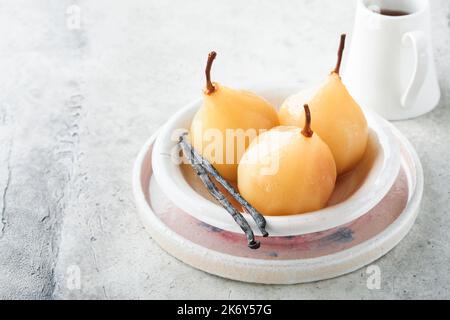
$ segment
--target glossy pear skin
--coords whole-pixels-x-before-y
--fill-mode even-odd
[[[196,114],[191,125],[191,140],[193,147],[201,153],[206,159],[210,161],[223,177],[230,181],[236,181],[238,164],[245,150],[253,139],[263,130],[268,130],[278,125],[279,123],[277,112],[271,104],[262,98],[248,91],[230,89],[224,86],[214,83],[215,90],[213,93],[204,95],[204,104]],[[215,132],[220,132],[222,141],[222,155],[209,152],[214,139],[208,139],[208,129],[216,129]],[[247,135],[244,141],[239,141],[235,138],[225,133],[228,128],[233,130],[240,129],[246,131],[250,129],[254,134]],[[227,162],[227,154],[230,155]]]
[[[315,211],[325,207],[333,191],[336,180],[336,164],[329,148],[316,133],[310,139],[302,135],[300,127],[277,127],[261,135],[253,141],[242,158],[238,170],[238,186],[240,194],[255,207],[262,214],[271,216],[292,215]],[[271,172],[268,168],[278,168]]]
[[[310,100],[304,101],[307,95],[301,94],[287,99],[279,111],[279,117],[281,125],[290,125],[299,126],[303,125],[305,118],[302,109],[303,103],[308,103],[311,109],[311,115],[313,120],[311,126],[313,131],[318,134],[331,150],[335,159],[338,174],[343,174],[353,169],[361,159],[366,149],[368,138],[368,126],[364,115],[358,104],[353,99],[342,82],[338,74],[332,73],[323,85],[312,96]]]

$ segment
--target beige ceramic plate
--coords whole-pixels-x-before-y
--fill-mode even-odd
[[[261,248],[257,250],[247,249],[245,237],[241,234],[228,231],[209,225],[187,213],[167,198],[154,178],[151,157],[156,134],[144,145],[136,161],[133,176],[133,187],[137,205],[142,221],[154,240],[173,256],[194,267],[219,276],[241,281],[270,284],[290,284],[314,281],[335,277],[359,269],[384,255],[400,242],[412,226],[418,213],[423,191],[423,173],[419,159],[410,144],[393,126],[392,131],[400,146],[401,156],[401,168],[387,194],[370,210],[358,218],[345,224],[324,231],[295,236],[260,238]]]

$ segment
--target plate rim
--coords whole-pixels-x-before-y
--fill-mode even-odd
[[[276,284],[292,284],[316,281],[332,278],[354,271],[378,259],[394,248],[408,233],[416,220],[423,195],[424,183],[423,169],[419,157],[411,144],[401,132],[391,124],[389,124],[397,137],[402,143],[411,158],[415,173],[415,183],[408,203],[404,210],[396,220],[380,233],[368,240],[351,248],[332,254],[314,258],[291,260],[267,260],[233,256],[200,246],[181,236],[166,226],[155,214],[147,202],[141,183],[141,178],[143,162],[155,140],[158,132],[154,133],[147,141],[141,149],[134,165],[132,181],[133,185],[133,191],[139,215],[146,229],[163,249],[178,259],[196,268],[208,273],[235,280],[253,283]]]

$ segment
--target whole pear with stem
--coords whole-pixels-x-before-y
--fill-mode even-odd
[[[250,145],[239,164],[238,173],[238,188],[242,196],[260,212],[265,215],[273,216],[292,215],[315,211],[325,207],[334,189],[337,174],[335,161],[329,148],[318,135],[314,133],[311,127],[311,115],[308,105],[304,105],[305,123],[303,130],[295,126],[280,126],[262,134]]]
[[[204,100],[202,106],[194,116],[190,130],[190,139],[195,149],[212,164],[225,179],[232,181],[237,181],[237,169],[239,161],[251,141],[261,132],[273,128],[279,124],[278,116],[276,110],[269,102],[255,94],[248,91],[232,89],[211,81],[211,68],[216,56],[216,52],[211,52],[208,57],[205,73],[206,77],[206,86],[203,93]]]
[[[360,107],[347,90],[340,76],[340,72],[345,44],[346,36],[342,34],[338,54],[338,58],[336,66],[322,85],[318,88],[305,90],[288,98],[283,104],[279,112],[279,117],[281,125],[289,125],[300,126],[304,121],[304,117],[298,105],[305,103],[309,104],[314,121],[312,128],[323,140],[330,147],[336,162],[337,170],[338,174],[343,174],[353,169],[362,158],[367,146],[368,136],[368,127],[366,119],[363,112]]]

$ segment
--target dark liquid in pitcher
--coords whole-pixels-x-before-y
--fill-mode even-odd
[[[379,13],[379,14],[389,16],[404,16],[409,15],[409,13],[404,11],[393,10],[385,9],[381,9]]]

